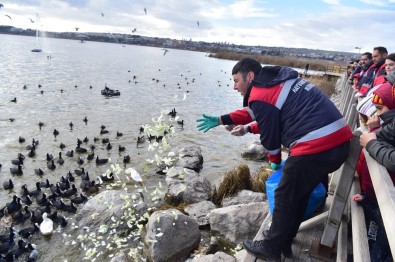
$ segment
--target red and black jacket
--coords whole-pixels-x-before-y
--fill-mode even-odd
[[[224,125],[237,124],[247,124],[253,121],[257,122],[260,132],[260,140],[265,149],[269,150],[268,157],[270,162],[281,163],[281,145],[290,149],[290,155],[296,156],[301,155],[307,155],[325,151],[335,147],[351,139],[352,133],[349,127],[337,108],[319,89],[312,84],[298,77],[298,73],[293,69],[285,67],[263,67],[249,86],[247,93],[244,98],[244,108],[222,116],[221,119]]]

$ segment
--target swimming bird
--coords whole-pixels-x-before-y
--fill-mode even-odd
[[[87,159],[89,161],[94,159],[94,152],[92,152],[88,154]]]
[[[24,138],[20,136],[19,137],[18,139],[19,143],[24,143],[25,142],[25,138]]]
[[[31,191],[29,191],[29,196],[37,196],[41,193],[41,189],[40,182],[36,182],[36,189]]]
[[[123,133],[117,131],[116,136],[119,137],[123,136]]]
[[[33,223],[35,224],[31,227],[27,227],[23,229],[19,230],[18,234],[22,237],[27,239],[28,238],[32,235],[39,231],[40,230],[38,224],[39,223]],[[32,212],[34,212],[33,210]]]
[[[53,155],[48,153],[46,153],[46,161],[52,161],[53,159]]]
[[[79,176],[82,176],[80,175],[85,174],[85,171],[83,167],[80,169],[78,169],[74,170],[74,173]]]
[[[70,150],[72,151],[67,151],[66,154],[67,157],[73,157],[74,153],[74,150]]]
[[[129,163],[131,158],[129,157],[131,156],[128,155],[124,156],[123,161],[124,164]]]
[[[42,206],[45,206],[49,204],[51,202],[48,199],[47,194],[45,193],[43,193],[41,197],[36,197],[36,203]]]
[[[19,166],[15,168],[10,168],[10,173],[14,175],[23,175],[22,165],[21,167],[21,165],[17,165]]]
[[[127,149],[123,146],[119,145],[118,150],[120,152],[126,151],[124,150]]]
[[[48,163],[47,164],[48,169],[53,170],[57,167],[56,166],[54,163],[54,160],[52,160]]]
[[[108,143],[106,147],[107,150],[111,150],[112,148],[112,147],[111,143]]]
[[[72,183],[71,187],[72,188],[65,191],[62,193],[62,197],[69,197],[77,193],[77,190],[74,183],[73,185]]]
[[[55,137],[55,139],[58,134],[59,136],[59,131],[56,129],[54,129],[53,134]]]
[[[112,181],[114,180],[114,177],[112,172],[109,174],[104,174],[100,176],[101,180],[105,182]]]
[[[35,156],[35,146],[33,146],[29,151],[27,155],[29,155],[27,156],[31,158]]]
[[[40,182],[40,187],[43,188],[50,188],[50,184],[48,179],[47,178],[44,182]]]
[[[13,181],[10,179],[9,180],[4,182],[3,184],[3,188],[6,190],[13,189],[14,187]]]
[[[71,130],[73,130],[73,123],[71,122],[69,123],[70,129]]]
[[[108,159],[103,159],[105,158],[101,159],[100,160],[99,156],[96,156],[96,164],[100,165],[103,164],[107,163],[108,161]]]
[[[44,174],[44,173],[42,169],[40,168],[36,169],[34,169],[35,174],[39,176],[45,175]]]
[[[80,193],[80,195],[76,197],[70,199],[71,202],[75,204],[81,204],[88,200],[87,196],[83,195],[83,193]]]
[[[79,156],[77,159],[77,164],[81,165],[84,164],[84,159],[83,158]]]
[[[75,181],[75,179],[71,172],[69,171],[66,175],[66,180],[70,180],[68,181],[73,182]]]
[[[38,123],[39,127],[40,131],[41,129],[44,125],[44,123],[43,122],[40,122]]]
[[[25,158],[23,155],[24,154],[18,153],[17,159],[10,160],[12,161],[10,162],[14,165],[23,165],[23,162]]]
[[[84,144],[85,143],[89,142],[89,138],[86,136],[83,140]]]
[[[87,149],[80,146],[80,143],[77,143],[77,146],[75,150],[77,153],[86,153],[87,151]]]
[[[59,147],[61,147],[59,148],[63,150],[66,146],[66,145],[61,142]]]
[[[63,153],[59,152],[59,157],[57,161],[58,164],[63,165],[64,163],[64,159],[62,158],[62,154]]]
[[[83,120],[85,123],[86,125],[88,121],[88,120],[86,116],[85,117]]]
[[[29,195],[24,195],[26,196],[21,196],[21,202],[28,206],[32,204],[32,201]]]
[[[53,222],[52,220],[48,218],[48,214],[46,212],[42,214],[43,220],[44,221],[40,224],[39,229],[40,227],[40,232],[45,236],[52,234],[53,230]]]
[[[9,214],[11,214],[21,209],[22,207],[21,202],[20,204],[21,198],[16,195],[14,195],[13,198],[13,200],[9,203],[6,204],[7,210]]]
[[[103,144],[108,143],[110,142],[109,138],[103,138],[102,141]]]

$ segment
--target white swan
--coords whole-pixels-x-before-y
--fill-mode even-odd
[[[49,215],[45,212],[42,216],[43,217],[43,221],[40,225],[40,232],[44,235],[48,235],[52,234],[53,230],[53,222],[50,218],[46,217]]]

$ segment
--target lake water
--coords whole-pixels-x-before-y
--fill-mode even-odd
[[[173,149],[183,145],[196,145],[201,147],[204,160],[202,174],[214,183],[228,170],[245,161],[240,157],[240,153],[247,143],[258,138],[251,135],[240,137],[232,137],[222,126],[203,134],[197,130],[195,121],[203,114],[220,115],[241,107],[242,99],[239,93],[233,90],[231,71],[235,61],[220,60],[208,57],[206,53],[169,49],[165,56],[162,48],[135,46],[106,43],[90,42],[81,43],[77,41],[45,38],[41,41],[43,52],[39,53],[30,52],[36,45],[35,37],[0,35],[0,162],[2,166],[0,173],[1,183],[11,178],[16,186],[12,192],[0,188],[1,207],[12,200],[12,196],[19,193],[22,185],[27,184],[29,189],[34,189],[35,182],[48,178],[53,184],[69,171],[83,167],[94,177],[101,174],[108,169],[109,165],[97,166],[94,162],[90,163],[85,159],[85,164],[78,165],[75,158],[64,157],[67,162],[53,171],[47,169],[46,153],[53,154],[57,160],[60,142],[66,145],[63,153],[76,147],[77,139],[89,138],[89,142],[83,146],[96,145],[95,154],[102,158],[110,157],[113,163],[121,163],[124,155],[130,155],[132,161],[126,167],[133,167],[142,175],[148,189],[154,189],[165,177],[156,174],[153,167],[145,173],[146,159],[153,159],[153,152],[148,151],[148,142],[137,148],[136,143],[140,127],[146,124],[152,124],[152,118],[160,115],[161,110],[171,111],[174,107],[180,120],[184,120],[183,130],[174,122],[176,132],[170,142]],[[22,176],[12,176],[10,172],[12,158],[16,159],[19,152],[26,156]],[[118,89],[122,95],[118,97],[105,98],[100,92],[106,84],[111,89]],[[27,157],[26,146],[31,143],[33,138],[39,141],[35,158]],[[113,147],[110,151],[101,142],[93,143],[93,137],[108,137]],[[41,179],[33,173],[36,168],[42,168],[45,174]],[[102,124],[110,133],[101,136],[99,132]],[[118,145],[123,145],[126,149],[123,153],[118,153]],[[25,143],[18,142],[19,135],[26,139]],[[256,162],[246,162],[252,167],[258,167]],[[56,128],[60,134],[54,138],[53,132]],[[43,122],[44,126],[39,130],[38,122]],[[85,116],[88,120],[87,125],[82,121]],[[74,124],[72,131],[69,126],[70,121]],[[124,134],[120,137],[116,136],[117,131]],[[18,99],[16,103],[10,102],[14,98]],[[12,123],[9,118],[15,119]]]

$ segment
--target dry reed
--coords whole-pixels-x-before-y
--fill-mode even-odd
[[[238,192],[244,189],[251,190],[252,187],[249,167],[245,164],[240,164],[239,166],[232,170],[226,172],[221,182],[217,188],[215,188],[212,196],[212,202],[217,205],[220,205],[222,201],[225,197],[234,196]]]

